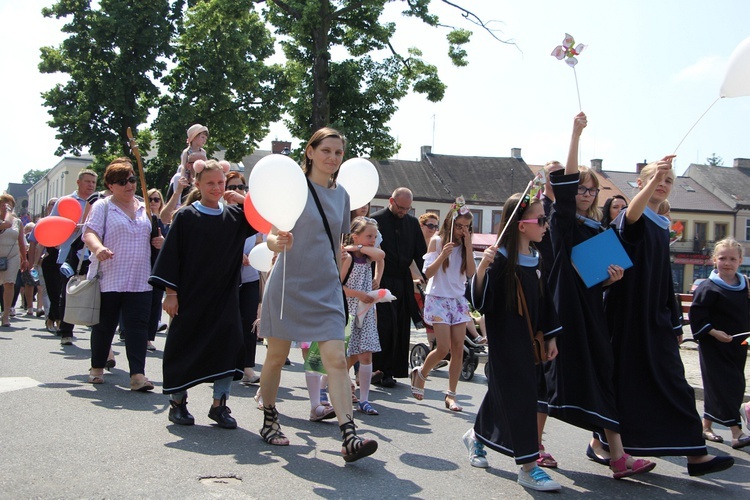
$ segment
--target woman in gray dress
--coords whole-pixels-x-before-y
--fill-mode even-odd
[[[340,247],[341,234],[349,231],[349,197],[344,189],[336,184],[336,179],[344,154],[345,142],[341,133],[329,128],[323,128],[315,132],[305,148],[305,156],[301,167],[308,181],[309,190],[305,207],[291,232],[282,232],[274,228],[268,238],[268,247],[276,252],[286,252],[286,256],[280,255],[270,276],[264,293],[261,331],[269,343],[261,383],[264,419],[260,435],[267,443],[275,445],[289,445],[289,440],[281,431],[275,404],[282,370],[292,341],[317,341],[328,378],[330,399],[335,410],[343,438],[342,453],[345,460],[351,462],[372,454],[377,450],[377,441],[358,438],[352,418],[351,391],[347,369],[344,344],[346,317],[340,271],[340,259],[350,257]],[[284,276],[287,284],[282,288]],[[315,272],[311,272],[311,265],[315,267]],[[282,312],[282,289],[284,294]]]

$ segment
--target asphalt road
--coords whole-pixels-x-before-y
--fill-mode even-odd
[[[473,381],[459,383],[459,401],[465,412],[454,414],[443,408],[442,393],[448,383],[445,369],[435,372],[428,383],[424,402],[416,402],[410,395],[408,384],[400,382],[395,389],[375,389],[370,397],[380,416],[355,415],[361,435],[379,440],[380,448],[374,456],[346,466],[340,455],[340,433],[335,421],[318,423],[308,422],[309,409],[300,352],[292,350],[293,365],[284,370],[278,406],[282,425],[292,444],[288,447],[267,446],[257,434],[263,419],[252,398],[256,390],[235,384],[229,404],[240,426],[235,430],[219,429],[206,417],[211,399],[210,385],[191,389],[188,406],[197,419],[194,427],[173,426],[167,419],[168,399],[160,393],[161,355],[165,337],[157,336],[158,351],[148,354],[147,375],[158,387],[152,394],[130,393],[124,344],[115,343],[118,366],[105,376],[106,384],[95,386],[85,383],[89,361],[89,329],[77,328],[75,346],[60,347],[59,339],[44,330],[42,320],[19,317],[10,329],[0,329],[0,498],[471,498],[528,498],[548,495],[529,492],[515,483],[517,468],[510,458],[489,451],[490,469],[471,468],[460,437],[470,427],[486,389],[481,365]],[[564,486],[560,494],[568,498],[591,496],[614,498],[749,498],[750,488],[748,452],[723,445],[709,445],[711,452],[734,455],[737,464],[729,471],[703,478],[689,478],[683,457],[657,459],[655,471],[637,479],[613,480],[608,470],[584,457],[589,433],[550,418],[544,442],[561,466],[550,474]],[[696,351],[683,350],[687,376],[693,385],[699,385]],[[258,361],[262,365],[266,349],[258,347]],[[716,428],[728,440],[729,430]],[[415,332],[414,341],[422,340],[419,332]]]

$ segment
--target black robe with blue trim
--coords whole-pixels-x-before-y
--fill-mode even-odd
[[[640,219],[631,225],[625,224],[626,208],[612,223],[634,265],[625,272],[623,279],[609,287],[605,300],[605,311],[611,336],[615,365],[615,389],[623,446],[627,453],[638,456],[697,456],[707,454],[707,449],[702,434],[702,424],[696,409],[694,389],[686,382],[684,368],[679,352],[678,336],[682,334],[681,314],[675,296],[669,257],[669,221],[647,208]]]
[[[482,289],[475,287],[476,276],[472,278],[467,288],[467,298],[477,310],[485,315],[486,327],[489,350],[489,371],[488,390],[478,411],[474,429],[477,439],[491,449],[515,458],[517,465],[532,462],[539,458],[539,446],[537,434],[537,378],[531,339],[526,320],[517,310],[517,297],[512,297],[511,310],[506,307],[504,272],[507,264],[507,258],[499,251],[487,271]],[[520,256],[516,272],[522,285],[533,329],[544,332],[546,341],[556,336],[561,332],[550,294],[540,271],[538,258],[530,256]]]

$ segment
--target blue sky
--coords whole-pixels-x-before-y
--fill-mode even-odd
[[[391,18],[398,21],[400,30],[394,44],[400,51],[418,43],[426,59],[437,65],[448,88],[443,102],[434,104],[415,94],[404,99],[390,127],[402,146],[398,159],[418,159],[420,146],[431,145],[435,153],[475,156],[508,156],[512,147],[519,147],[527,163],[540,164],[552,159],[565,160],[572,119],[579,110],[573,70],[549,54],[568,32],[587,46],[576,69],[583,108],[590,120],[581,142],[581,163],[587,164],[591,158],[603,158],[605,170],[634,170],[635,163],[672,153],[684,135],[717,97],[729,57],[737,45],[750,35],[750,2],[739,0],[652,0],[555,2],[551,1],[457,0],[486,20],[497,20],[504,37],[515,40],[517,47],[500,44],[478,29],[468,47],[470,65],[464,68],[452,68],[446,55],[445,30],[429,28],[415,21],[405,21],[398,16],[399,2],[388,11]],[[13,160],[0,169],[0,189],[4,189],[8,182],[19,182],[25,171],[52,167],[56,163],[54,131],[45,124],[49,118],[38,94],[60,80],[59,76],[38,74],[39,46],[59,43],[63,38],[58,21],[40,17],[41,8],[53,1],[26,0],[22,2],[0,0],[0,16],[9,21],[0,36],[5,66],[3,119],[0,123],[0,134]],[[718,101],[680,146],[675,164],[678,173],[716,153],[729,166],[735,157],[750,157],[747,120],[750,115],[750,96]],[[450,8],[432,0],[444,24],[470,27]],[[271,139],[292,140],[282,124],[275,124],[260,148],[269,149]]]

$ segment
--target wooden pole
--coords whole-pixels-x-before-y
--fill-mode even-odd
[[[136,159],[138,169],[145,207],[149,220],[153,219],[148,198],[148,191],[145,179],[145,174],[138,146],[134,139],[130,126],[127,129],[127,134],[131,150]]]

